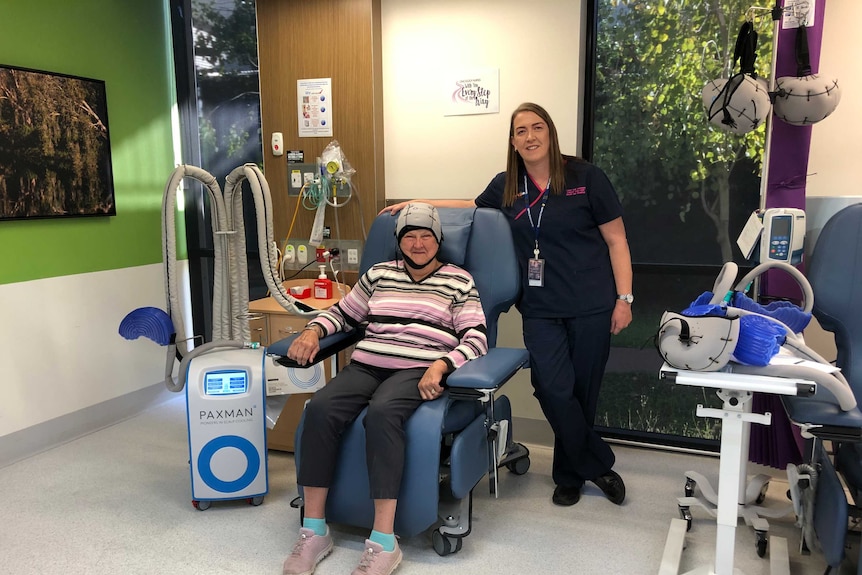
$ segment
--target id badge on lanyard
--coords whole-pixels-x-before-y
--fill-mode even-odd
[[[544,283],[544,260],[539,258],[530,258],[528,261],[528,286],[533,287],[543,287]]]
[[[534,257],[528,260],[527,278],[529,287],[544,287],[544,268],[545,260],[539,257],[540,252],[539,247],[539,232],[543,214],[547,200],[550,184],[550,178],[542,196],[542,202],[536,222],[534,224],[530,208],[527,178],[525,173],[524,180],[524,196],[527,207],[526,209],[531,226],[533,228],[535,240],[533,253]]]

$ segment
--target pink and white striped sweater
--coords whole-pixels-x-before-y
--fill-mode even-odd
[[[453,370],[486,353],[488,349],[484,314],[472,276],[458,266],[447,264],[417,283],[407,274],[402,261],[390,261],[373,265],[341,301],[308,323],[318,325],[327,335],[352,327],[365,327],[365,336],[356,346],[351,359],[364,364],[387,369],[400,369],[427,367],[437,359],[443,359]]]

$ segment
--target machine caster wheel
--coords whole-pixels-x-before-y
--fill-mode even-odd
[[[264,500],[264,496],[258,496],[256,497],[250,498],[247,500],[250,505],[254,506],[258,506],[262,504]]]
[[[684,488],[685,497],[692,497],[694,492],[694,488],[696,483],[693,479],[687,478]]]
[[[758,495],[755,500],[755,504],[759,505],[763,503],[766,497],[769,485],[768,481],[762,486],[760,491]]]
[[[463,542],[461,537],[448,537],[441,533],[439,529],[432,532],[432,541],[433,547],[436,553],[441,556],[445,556],[456,553],[461,550]]]
[[[760,531],[756,531],[756,538],[757,536],[756,545],[756,551],[758,556],[762,558],[766,555],[768,541],[766,537],[766,532]]]
[[[516,475],[522,475],[526,474],[530,467],[531,463],[529,457],[525,457],[506,464],[506,468],[512,473]]]
[[[211,503],[212,502],[208,501],[202,500],[204,501],[193,500],[192,503],[194,507],[200,511],[204,511],[210,507]]]
[[[681,518],[686,521],[686,531],[690,531],[692,526],[692,516],[689,507],[685,506],[679,506],[679,514]]]

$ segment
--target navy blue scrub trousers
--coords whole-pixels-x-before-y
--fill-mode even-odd
[[[523,329],[525,345],[530,355],[531,380],[536,397],[555,435],[552,476],[556,486],[579,487],[611,470],[615,461],[613,451],[593,429],[599,392],[610,349],[610,329],[611,311],[577,318],[523,318]]]
[[[371,499],[398,499],[405,457],[405,422],[423,402],[417,385],[427,368],[388,370],[351,362],[313,396],[306,408],[303,432],[301,438],[301,457],[297,480],[299,485],[311,487],[330,487],[334,475],[341,436],[348,425],[368,406],[364,422],[366,430],[366,460],[369,473],[370,495]]]

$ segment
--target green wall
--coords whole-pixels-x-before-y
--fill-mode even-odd
[[[0,63],[105,80],[117,215],[112,217],[92,217],[46,220],[0,221],[0,284],[144,265],[161,262],[161,203],[164,186],[174,166],[171,130],[171,110],[174,100],[170,42],[164,0],[0,0]]]

